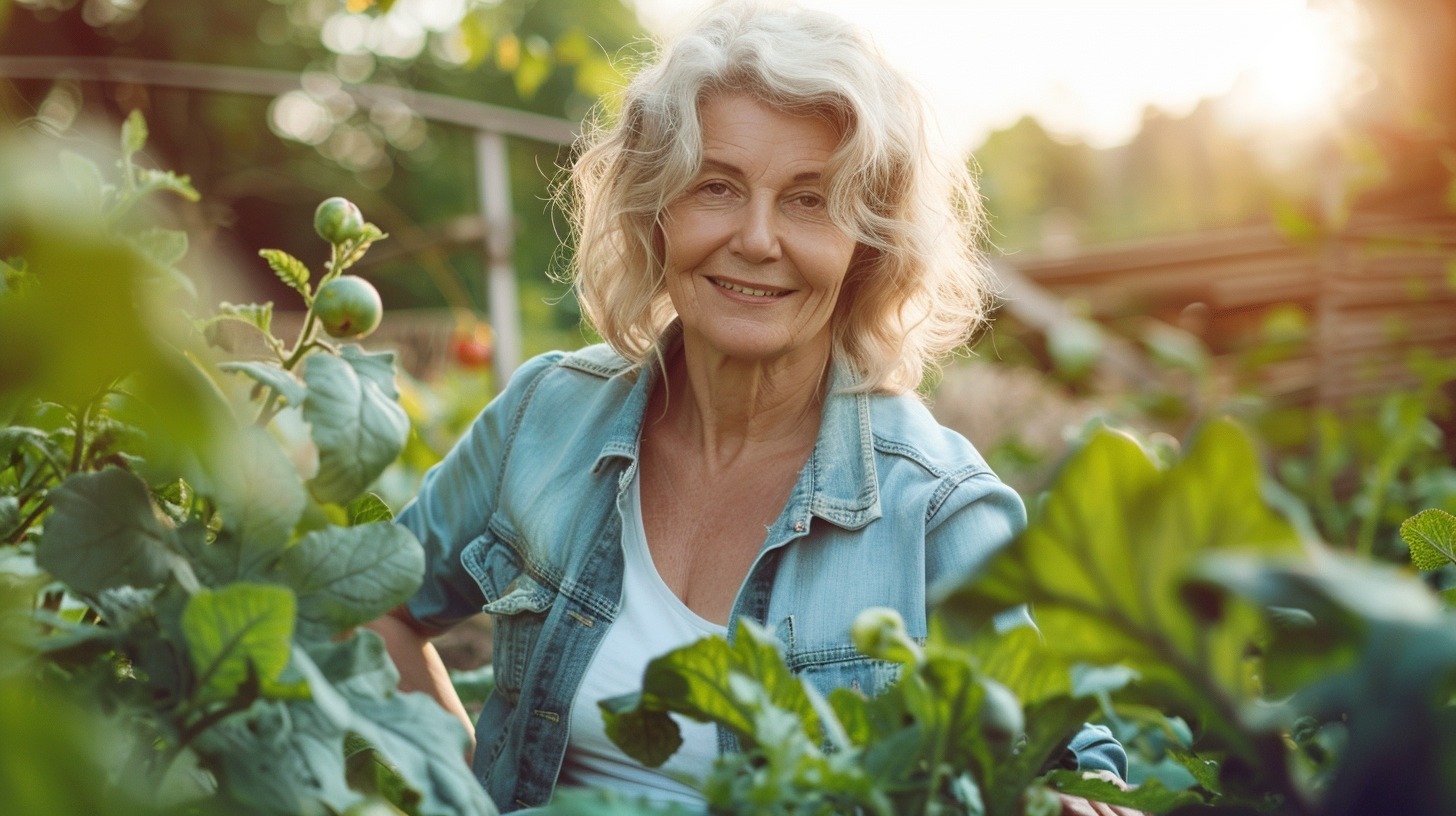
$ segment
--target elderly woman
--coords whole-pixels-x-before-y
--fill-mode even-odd
[[[604,129],[574,167],[575,285],[589,320],[607,343],[576,352],[547,354],[526,363],[425,482],[418,498],[398,518],[422,540],[428,555],[427,579],[412,601],[379,624],[408,688],[426,689],[470,725],[427,638],[482,610],[493,617],[496,686],[475,727],[474,768],[490,795],[505,810],[545,804],[558,785],[602,785],[660,799],[693,800],[673,771],[701,776],[729,742],[711,726],[685,722],[685,746],[661,770],[640,767],[606,739],[597,700],[637,689],[647,660],[709,634],[731,635],[738,619],[756,621],[781,636],[790,668],[823,691],[850,686],[873,695],[893,680],[893,671],[857,653],[849,625],[865,606],[893,606],[917,636],[927,632],[927,586],[973,572],[1023,528],[1024,508],[966,439],[936,423],[914,392],[934,362],[962,344],[984,319],[989,276],[976,248],[981,222],[977,193],[961,161],[939,161],[928,146],[920,97],[858,33],[826,14],[719,7],[631,82],[614,126]],[[1122,770],[1122,750],[1102,732],[1088,730],[1074,744],[1083,768]]]

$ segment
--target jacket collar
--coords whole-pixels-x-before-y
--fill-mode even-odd
[[[881,516],[868,394],[846,392],[858,382],[852,367],[836,359],[831,362],[830,381],[816,443],[791,495],[787,515],[791,520],[810,514],[847,529],[859,529]],[[622,369],[612,377],[633,381],[626,399],[607,423],[605,442],[592,470],[600,473],[607,459],[622,458],[634,464],[638,459],[641,433],[649,398],[661,371],[652,353],[644,363]],[[681,339],[681,323],[672,322],[657,345],[668,354]]]

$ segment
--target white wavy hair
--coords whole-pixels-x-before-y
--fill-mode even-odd
[[[646,359],[675,313],[665,288],[661,217],[668,204],[684,192],[701,167],[702,101],[719,93],[746,93],[775,108],[824,117],[838,129],[842,138],[828,165],[830,218],[858,241],[832,321],[833,355],[853,365],[862,391],[901,393],[917,388],[948,354],[963,346],[986,319],[991,277],[980,245],[985,227],[981,200],[965,160],[933,148],[927,134],[927,111],[921,93],[888,63],[863,33],[834,15],[809,10],[769,8],[753,3],[731,3],[711,8],[695,26],[636,74],[624,91],[617,117],[597,116],[563,191],[577,243],[570,276],[588,322],[615,350],[637,363]]]

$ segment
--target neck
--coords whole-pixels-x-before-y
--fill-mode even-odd
[[[669,359],[662,386],[654,390],[655,409],[648,414],[668,424],[681,442],[697,446],[708,463],[727,463],[756,450],[785,451],[811,448],[818,432],[829,365],[829,348],[813,349],[766,361],[743,361],[703,349],[686,338],[679,352]]]

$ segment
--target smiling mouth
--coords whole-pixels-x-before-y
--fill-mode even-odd
[[[727,290],[742,294],[758,297],[769,297],[782,295],[787,293],[791,290],[775,290],[757,289],[739,285],[710,277],[709,280],[716,285]]]

